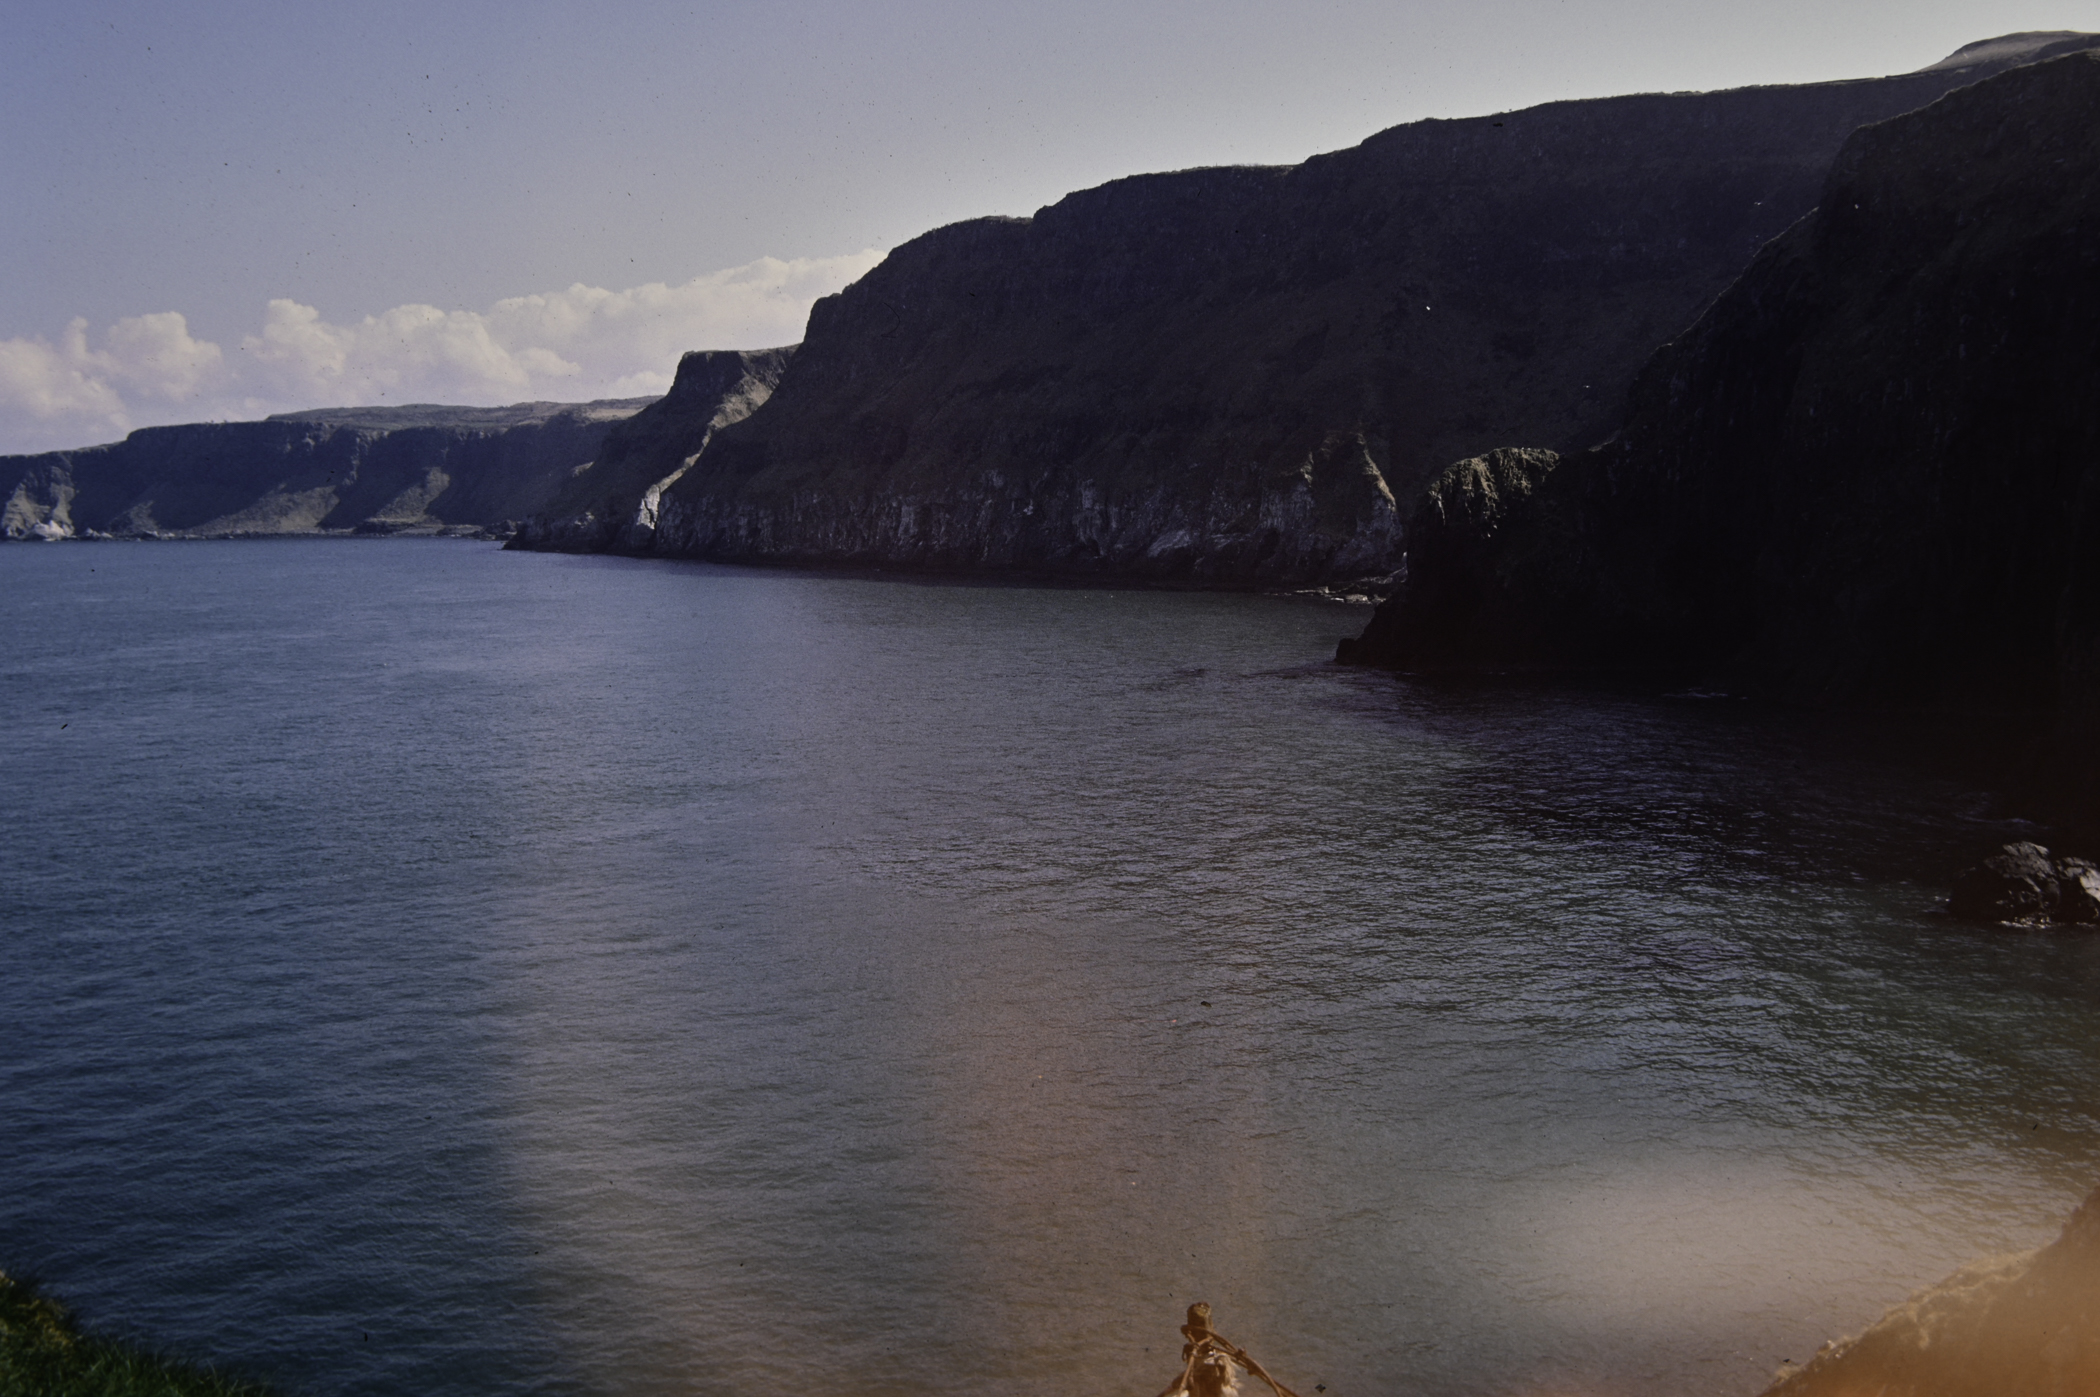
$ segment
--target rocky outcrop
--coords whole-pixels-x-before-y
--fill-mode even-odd
[[[1799,701],[1925,704],[2055,719],[2065,737],[2052,762],[2090,766],[2100,738],[2100,144],[2100,55],[2081,52],[2010,71],[1854,135],[1833,167],[1817,212],[1766,248],[1721,300],[1641,371],[1614,441],[1558,460],[1528,456],[1520,489],[1498,487],[1493,511],[1454,511],[1437,502],[1479,474],[1479,462],[1452,466],[1420,509],[1406,588],[1379,611],[1349,657],[1412,668],[1653,667],[1743,691]]]
[[[1412,123],[1295,167],[1199,170],[1126,179],[1072,195],[1026,219],[984,219],[939,229],[900,247],[858,283],[814,306],[804,343],[771,399],[744,421],[721,429],[663,499],[655,550],[704,558],[1133,576],[1233,585],[1345,582],[1391,571],[1402,538],[1398,510],[1443,463],[1513,439],[1563,451],[1587,446],[1608,431],[1636,368],[1816,201],[1831,159],[1854,128],[1918,107],[1992,70],[2084,38],[2044,34],[2004,41],[1915,75],[1850,82],[1564,102],[1486,118]]]
[[[325,410],[282,415],[259,422],[200,424],[142,429],[111,445],[31,456],[0,457],[0,488],[9,491],[0,510],[0,534],[7,538],[247,536],[332,532],[386,533],[490,530],[540,509],[580,463],[594,458],[609,429],[654,400],[633,398],[576,405],[533,403],[492,409],[427,406]]]
[[[1425,491],[1408,520],[1407,614],[1422,633],[1417,647],[1445,652],[1475,644],[1483,626],[1509,619],[1491,605],[1498,597],[1499,551],[1513,522],[1520,528],[1530,517],[1530,497],[1561,459],[1556,452],[1534,449],[1501,449],[1450,465]],[[1336,657],[1347,664],[1364,658],[1366,641],[1344,638]]]
[[[663,398],[613,426],[593,459],[578,465],[541,509],[523,520],[510,545],[517,548],[586,552],[646,552],[653,548],[662,493],[688,471],[719,429],[746,417],[769,398],[794,352],[791,347],[756,351],[695,351],[682,357],[671,391]]]
[[[2081,924],[2100,922],[2100,870],[2088,859],[2052,855],[2049,849],[2031,841],[2009,843],[1956,878],[1949,900],[1949,910],[1958,916],[1985,922],[2040,924],[2055,922]]]
[[[2073,1214],[2057,1241],[2035,1252],[1976,1263],[1914,1295],[1860,1335],[1830,1345],[1801,1369],[1783,1372],[1764,1397],[2058,1397],[2089,1397],[2100,1390],[2100,1189]]]

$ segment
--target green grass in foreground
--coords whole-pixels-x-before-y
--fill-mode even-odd
[[[221,1377],[204,1367],[159,1357],[133,1346],[81,1333],[65,1307],[0,1272],[0,1397],[269,1397],[266,1387]]]

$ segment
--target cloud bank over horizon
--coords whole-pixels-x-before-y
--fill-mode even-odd
[[[430,402],[486,407],[531,400],[580,401],[661,394],[669,387],[679,355],[693,349],[772,347],[800,340],[812,302],[854,281],[881,260],[882,251],[871,249],[843,256],[786,260],[769,257],[672,285],[658,282],[616,291],[577,283],[562,291],[506,298],[485,311],[451,311],[410,303],[353,322],[334,323],[292,298],[268,301],[260,328],[229,347],[193,337],[183,313],[168,311],[120,318],[95,335],[87,318],[75,318],[55,342],[36,336],[0,340],[0,454],[75,448],[119,439],[136,427],[206,420],[246,420],[311,408]]]

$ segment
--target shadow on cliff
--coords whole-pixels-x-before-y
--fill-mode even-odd
[[[2083,51],[2010,71],[1853,135],[1832,169],[1818,211],[1767,247],[1721,300],[1640,372],[1615,439],[1578,455],[1507,449],[1457,463],[1436,480],[1413,513],[1407,584],[1339,658],[1418,671],[1665,672],[1715,688],[1808,706],[1966,713],[2030,735],[2019,764],[2035,793],[2083,804],[2100,765],[2100,397],[2100,159],[2089,136],[2100,115],[2100,55]]]

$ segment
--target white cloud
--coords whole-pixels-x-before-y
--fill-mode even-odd
[[[93,424],[96,430],[119,429],[127,419],[124,403],[114,387],[94,369],[85,348],[85,321],[74,321],[59,348],[41,340],[13,339],[0,341],[0,412],[10,424],[37,425],[59,421]]]
[[[192,338],[182,313],[168,312],[120,319],[104,334],[105,350],[90,355],[86,347],[86,321],[78,318],[70,324],[66,340],[69,354],[96,367],[108,380],[128,387],[133,393],[168,402],[184,402],[220,379],[225,363],[218,345]]]
[[[183,314],[168,312],[118,319],[91,345],[88,321],[75,319],[55,344],[40,337],[0,340],[0,453],[42,450],[110,440],[137,426],[180,421],[253,418],[311,407],[414,402],[495,405],[535,399],[569,401],[649,395],[667,390],[679,355],[694,348],[764,348],[799,340],[812,302],[866,273],[883,255],[869,250],[841,257],[786,260],[767,258],[675,285],[657,283],[616,291],[576,284],[563,291],[509,298],[480,313],[408,304],[350,323],[327,322],[316,309],[285,298],[268,302],[259,331],[243,336],[232,352],[191,336]]]

